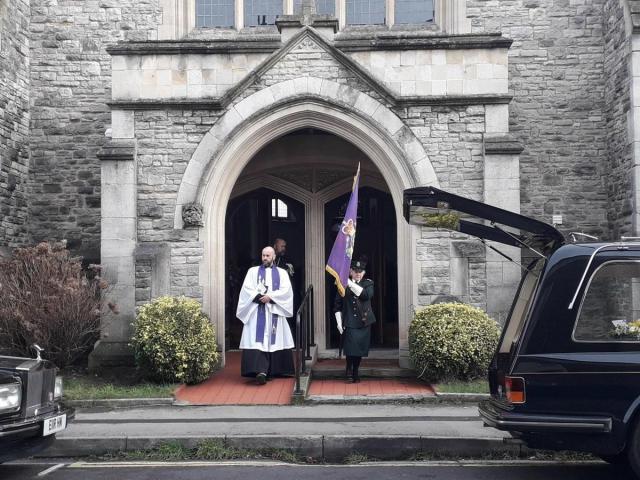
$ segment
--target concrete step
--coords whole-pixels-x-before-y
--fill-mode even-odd
[[[359,370],[360,377],[365,378],[416,378],[416,375],[414,371],[407,369],[403,369],[398,367],[394,368],[361,368]],[[314,367],[312,370],[313,378],[320,379],[340,379],[345,377],[345,368],[320,368],[318,369]]]
[[[399,367],[397,361],[379,360],[371,360],[365,359],[360,366],[359,373],[361,377],[382,378],[415,378],[416,374],[413,370]],[[345,375],[345,360],[331,359],[333,360],[320,360],[311,369],[313,378],[328,379],[343,378]]]

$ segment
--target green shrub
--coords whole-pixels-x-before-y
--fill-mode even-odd
[[[181,382],[189,384],[198,383],[207,379],[218,361],[214,327],[201,309],[201,305],[195,300],[184,297],[174,297],[164,296],[154,300],[140,308],[134,326],[132,341],[137,365],[153,380],[166,383]]]
[[[416,312],[409,329],[409,345],[410,357],[414,367],[421,377],[433,382],[445,379],[469,380],[486,375],[490,361],[495,351],[499,337],[499,326],[481,310],[471,306],[459,303],[442,303],[429,306]]]

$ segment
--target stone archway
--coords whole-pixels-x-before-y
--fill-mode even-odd
[[[181,207],[188,202],[199,202],[205,208],[205,226],[200,229],[200,238],[204,244],[204,260],[201,271],[201,283],[204,290],[203,307],[217,324],[218,331],[224,331],[224,303],[220,297],[224,291],[225,240],[224,221],[227,205],[235,183],[246,165],[261,148],[276,138],[300,128],[314,128],[334,134],[353,144],[371,159],[386,180],[393,199],[398,225],[398,292],[400,328],[399,349],[400,362],[406,364],[408,359],[407,332],[411,309],[417,302],[417,284],[420,274],[416,267],[414,243],[418,236],[414,228],[407,225],[402,216],[402,193],[404,189],[422,185],[438,185],[436,175],[422,145],[400,118],[380,102],[353,88],[323,79],[303,78],[279,83],[250,95],[229,109],[205,136],[194,153],[186,170],[179,190],[175,214],[175,228],[182,228]],[[312,272],[311,279],[315,285],[323,285],[324,272]],[[323,256],[324,252],[312,243],[307,247],[312,255]],[[316,310],[321,302],[315,302]],[[321,263],[325,259],[315,259]]]

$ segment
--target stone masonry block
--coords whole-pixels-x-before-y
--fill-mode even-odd
[[[509,114],[508,105],[485,105],[485,128],[487,133],[508,133],[509,129]]]
[[[273,104],[274,100],[271,90],[267,89],[259,91],[244,99],[242,101],[235,105],[235,111],[244,119],[248,118],[256,113],[256,112]]]
[[[292,91],[294,91],[294,80],[287,80],[282,82],[277,83],[268,87],[274,99],[274,101],[278,101],[283,99],[289,96]]]
[[[323,97],[332,99],[336,98],[338,94],[339,84],[331,80],[323,79],[320,94]]]
[[[126,138],[130,139],[135,137],[134,118],[134,112],[126,110],[112,110],[111,115],[112,139],[122,138]]]
[[[102,216],[105,218],[136,218],[136,208],[135,193],[129,188],[113,184],[106,184],[102,186]]]
[[[377,109],[373,115],[373,119],[378,122],[381,127],[385,130],[393,137],[405,124],[390,110],[383,106]]]
[[[211,132],[216,139],[220,141],[225,141],[230,133],[243,121],[244,117],[233,107],[228,109],[222,117],[218,121],[212,129]],[[247,109],[247,114],[251,113],[249,104],[244,104]]]

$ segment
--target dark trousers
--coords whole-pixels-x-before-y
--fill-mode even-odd
[[[346,356],[346,376],[351,375],[354,380],[359,378],[359,368],[361,361],[362,357],[358,356]]]

